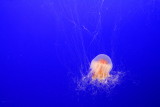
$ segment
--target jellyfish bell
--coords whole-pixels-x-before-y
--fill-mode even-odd
[[[101,54],[97,56],[91,61],[90,69],[92,70],[90,72],[92,80],[96,80],[101,81],[105,80],[111,76],[110,73],[110,72],[112,68],[112,62],[109,56],[105,55],[106,54]]]

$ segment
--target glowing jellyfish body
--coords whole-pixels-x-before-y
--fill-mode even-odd
[[[110,72],[112,68],[112,62],[109,56],[108,56],[104,54],[101,54],[97,56],[92,60],[90,67],[91,71],[90,73],[92,74],[92,80],[96,80],[101,81],[107,79],[109,76],[110,78]]]

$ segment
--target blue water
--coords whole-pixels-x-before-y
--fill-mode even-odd
[[[1,0],[0,3],[0,107],[160,107],[160,61],[160,50],[159,46],[160,34],[160,0],[77,0]],[[102,89],[98,87],[91,90],[77,90],[77,85],[81,78],[89,72],[89,64],[96,55],[104,53],[111,57],[113,64],[113,72],[121,72],[123,76],[114,88],[107,89]]]

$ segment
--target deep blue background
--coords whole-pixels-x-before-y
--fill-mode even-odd
[[[160,43],[160,0],[77,0],[1,0],[0,3],[0,107],[72,107],[160,107],[160,60]],[[91,91],[77,91],[76,88],[75,78],[81,78],[80,70],[85,74],[87,74],[90,62],[94,57],[101,53],[109,55],[113,61],[114,71],[122,71],[125,75],[121,80],[120,84],[113,88],[109,93],[102,90],[102,92],[93,95]]]

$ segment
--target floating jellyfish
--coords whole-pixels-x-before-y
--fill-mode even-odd
[[[112,74],[111,71],[113,66],[110,57],[104,54],[100,54],[98,55],[91,61],[89,73],[86,75],[82,75],[82,76],[81,80],[77,82],[78,90],[82,90],[87,91],[85,90],[92,91],[94,93],[96,93],[100,91],[102,92],[104,89],[104,91],[108,91],[112,88],[114,88],[118,83],[119,85],[119,81],[123,76],[124,74],[119,71],[112,71]]]
[[[112,62],[109,56],[108,56],[104,54],[100,54],[94,58],[91,63],[90,67],[91,71],[90,72],[92,80],[96,80],[101,81],[105,80],[111,76],[110,73],[110,72],[112,68]]]

